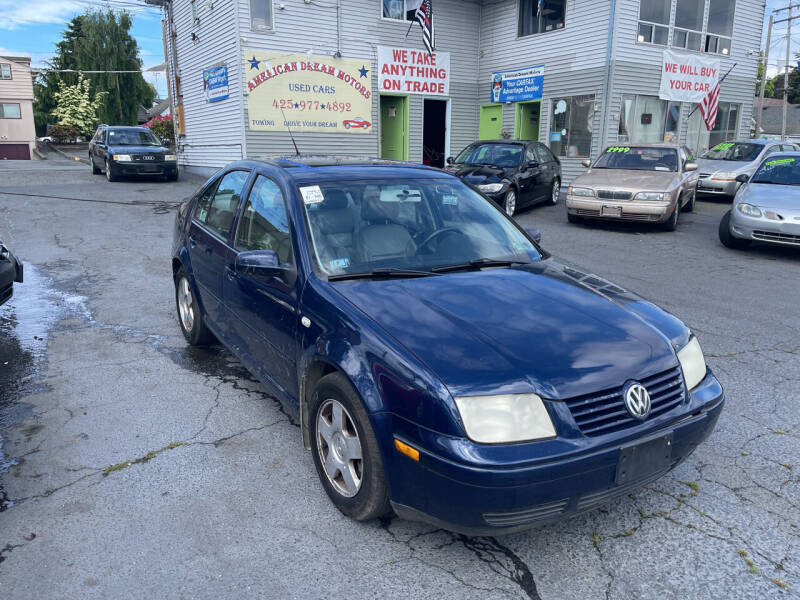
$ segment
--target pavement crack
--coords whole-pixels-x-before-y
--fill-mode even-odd
[[[458,533],[458,538],[465,547],[473,552],[479,560],[488,565],[491,570],[514,583],[532,600],[541,600],[532,573],[527,565],[513,550],[502,544],[495,537],[469,537]],[[499,560],[504,557],[508,562]]]

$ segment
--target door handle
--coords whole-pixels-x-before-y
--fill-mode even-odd
[[[228,266],[225,267],[225,272],[228,279],[232,281],[238,278],[239,274]]]
[[[196,238],[194,235],[190,235],[188,238],[189,244],[191,248],[193,248],[197,246]]]

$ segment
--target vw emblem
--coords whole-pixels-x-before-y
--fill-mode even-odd
[[[631,382],[626,385],[623,394],[626,407],[631,416],[638,420],[642,420],[646,419],[650,412],[651,408],[651,401],[649,393],[643,385],[637,382]]]

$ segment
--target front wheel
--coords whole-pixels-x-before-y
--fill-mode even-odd
[[[309,407],[312,454],[320,480],[328,496],[342,513],[358,521],[370,520],[387,514],[390,510],[388,487],[378,444],[368,416],[360,399],[346,378],[341,373],[331,373],[320,380],[315,389]]]
[[[175,276],[175,295],[179,322],[184,336],[189,344],[194,346],[206,345],[213,342],[214,338],[206,326],[193,293],[191,285],[185,270],[181,266]]]
[[[560,196],[561,186],[560,181],[557,177],[553,182],[551,193],[550,203],[553,205],[557,204]]]
[[[734,237],[731,233],[730,228],[731,211],[728,211],[723,217],[719,225],[718,234],[721,243],[728,248],[735,249],[743,249],[750,245],[750,240],[738,238]]]
[[[106,177],[109,182],[113,182],[117,180],[118,179],[116,175],[114,174],[112,170],[111,165],[108,159],[106,159],[105,164],[105,169]]]
[[[681,209],[680,205],[680,201],[678,201],[669,219],[663,224],[663,228],[668,231],[675,231],[677,228],[680,213]]]
[[[695,208],[696,201],[696,197],[697,193],[694,189],[691,194],[691,198],[683,208],[683,212],[693,212]]]
[[[569,223],[574,223],[572,224],[580,223],[584,220],[583,219],[577,215],[571,214],[572,213],[567,213],[567,219]]]
[[[516,211],[517,202],[517,198],[516,191],[513,187],[506,192],[504,197],[503,208],[508,217],[513,217]]]
[[[100,169],[96,166],[92,153],[89,154],[89,158],[91,169],[91,171],[92,175],[96,175],[100,173]]]

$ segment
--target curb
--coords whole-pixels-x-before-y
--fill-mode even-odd
[[[88,159],[84,159],[76,156],[72,156],[68,155],[58,148],[57,148],[48,142],[48,149],[53,151],[59,154],[64,158],[78,162],[82,162],[88,165],[89,163]]]

